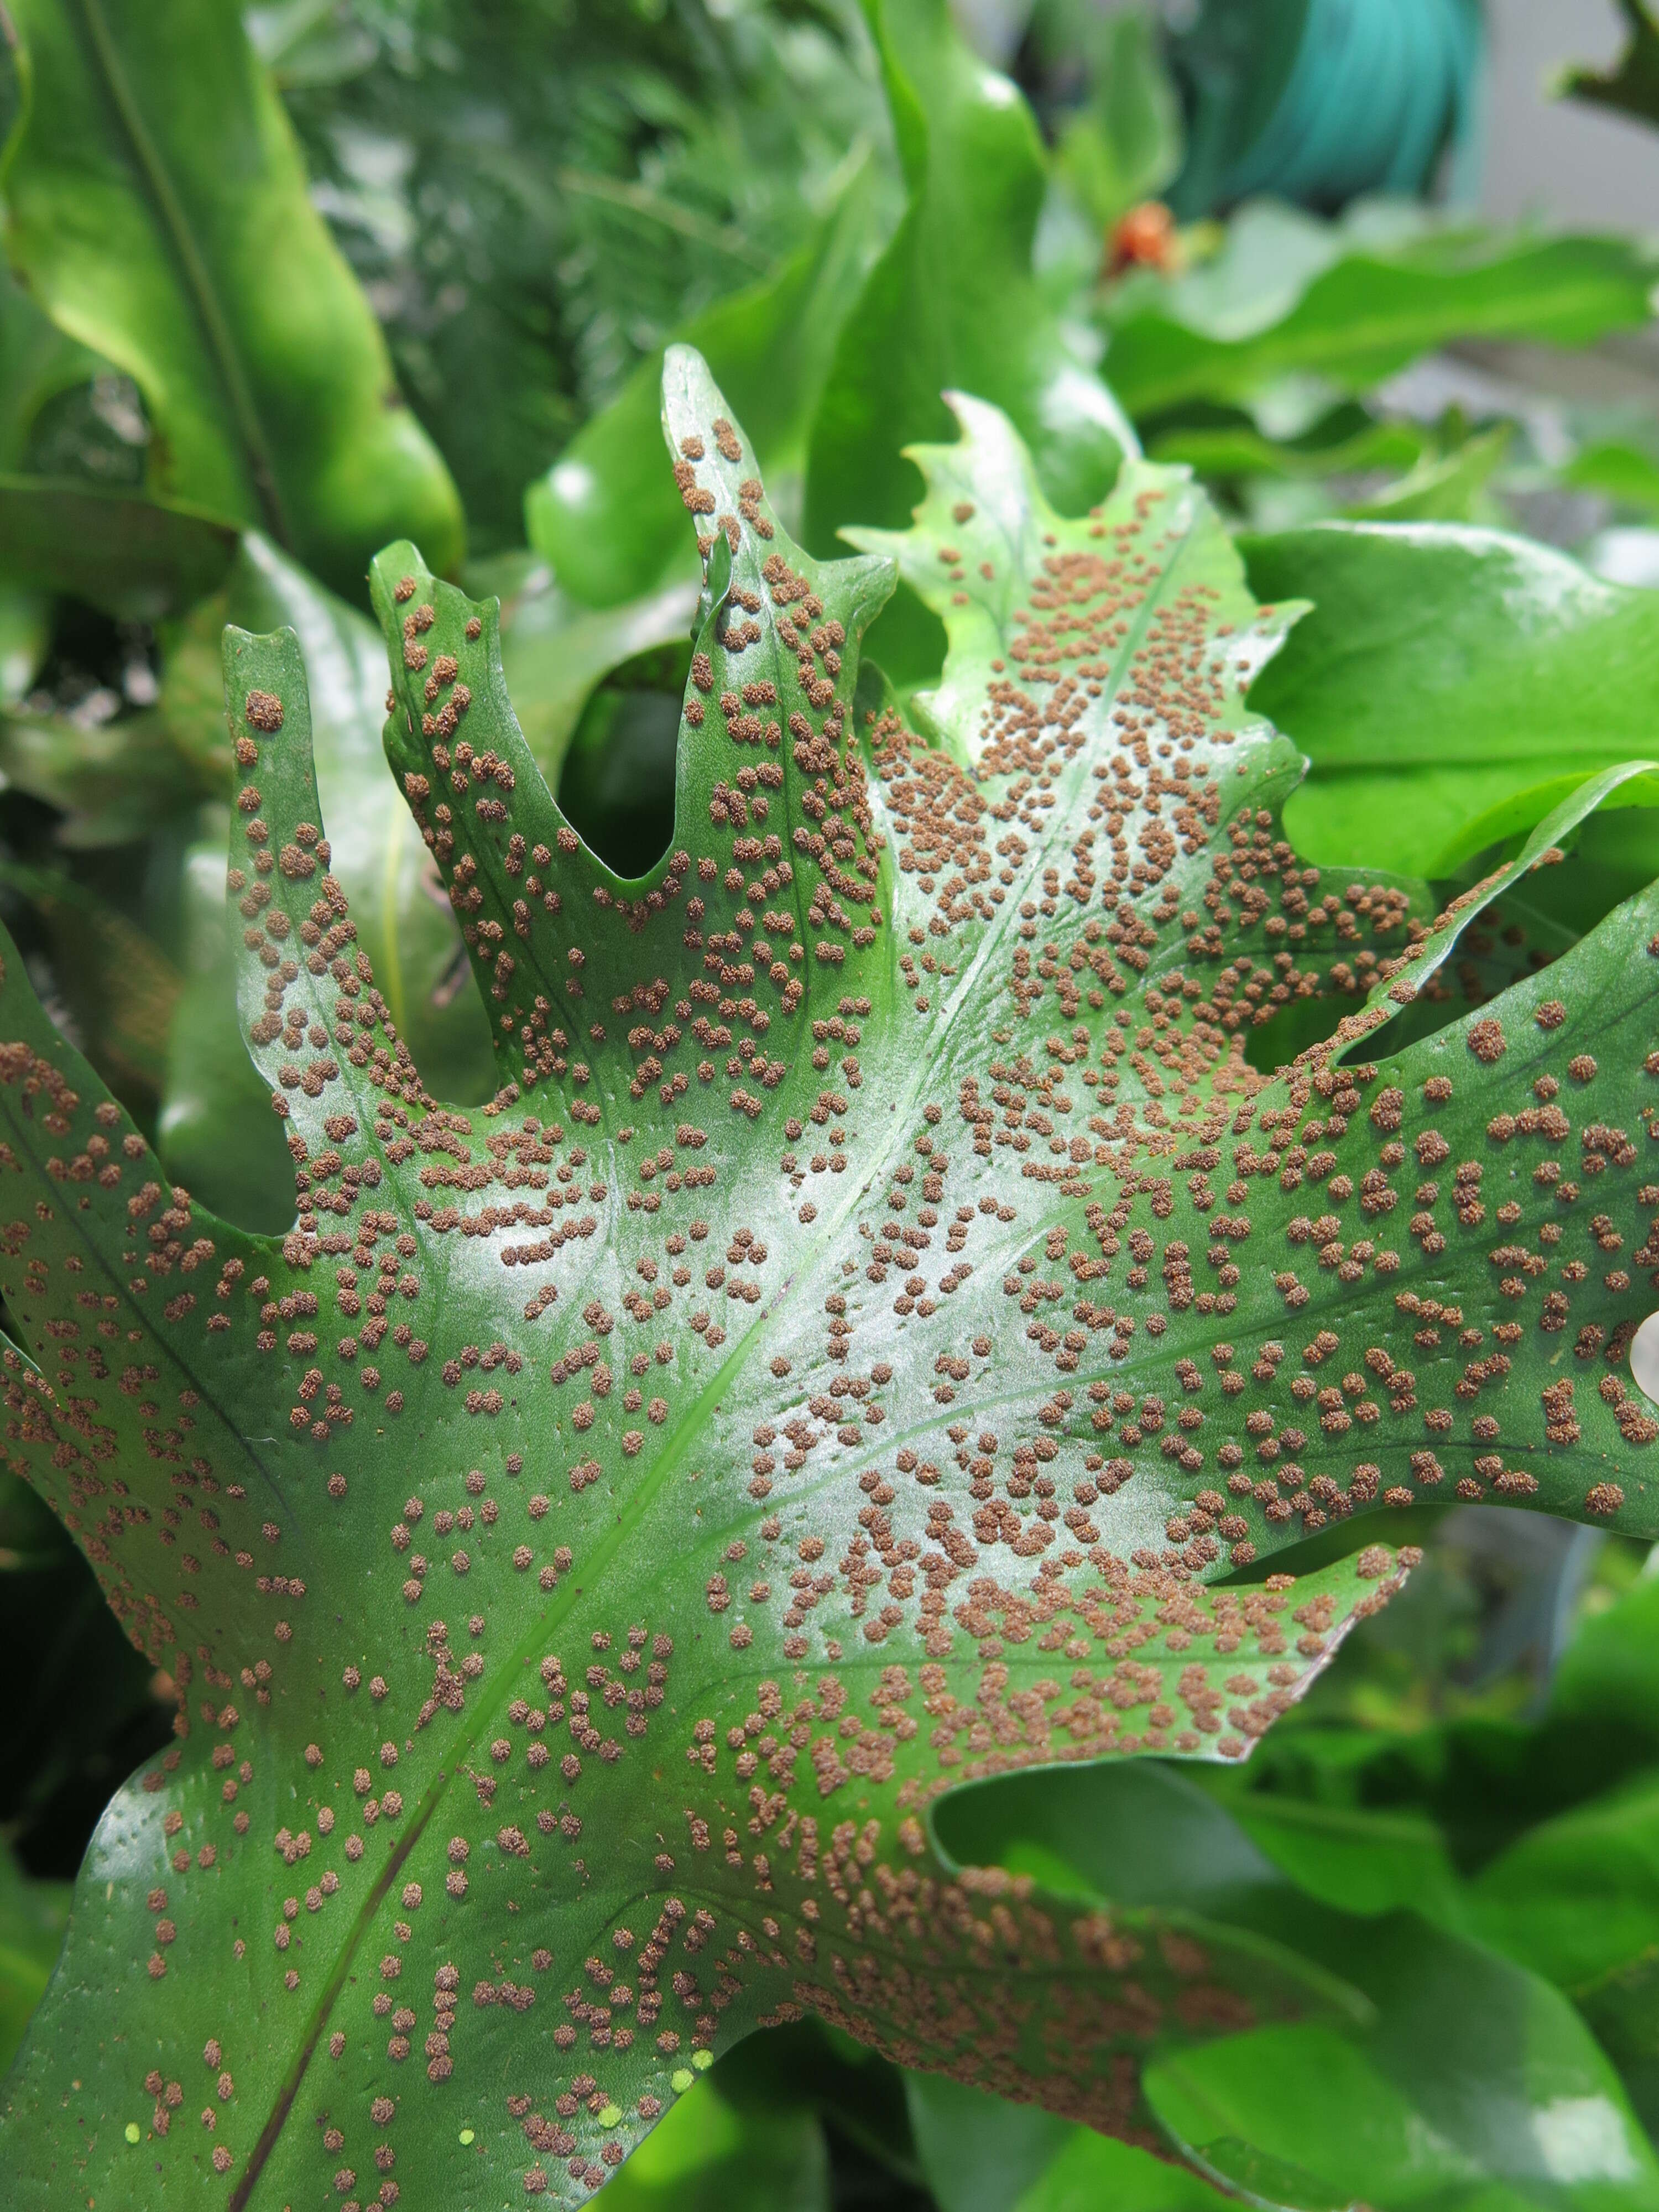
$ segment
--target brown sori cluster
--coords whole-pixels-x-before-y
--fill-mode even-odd
[[[1284,625],[1250,602],[1224,536],[1182,477],[1137,465],[1100,511],[1073,523],[1050,515],[1002,418],[968,405],[963,445],[932,453],[917,529],[886,545],[951,636],[940,689],[911,710],[857,686],[860,639],[891,584],[881,557],[820,565],[791,544],[701,363],[672,356],[666,398],[676,477],[706,556],[724,538],[732,578],[692,656],[672,848],[644,880],[622,884],[580,843],[539,779],[503,694],[495,619],[394,547],[374,580],[395,661],[386,741],[490,1008],[501,1087],[465,1112],[428,1095],[360,947],[316,806],[303,665],[291,635],[227,645],[240,787],[230,860],[245,1028],[295,1163],[295,1227],[264,1241],[204,1215],[58,1039],[9,963],[0,1051],[0,1283],[33,1361],[7,1356],[7,1455],[64,1514],[130,1632],[177,1685],[179,1743],[120,1799],[90,1866],[71,1947],[126,1946],[120,2061],[93,2063],[87,2022],[25,2057],[16,2109],[116,2136],[127,2095],[170,2188],[186,2166],[299,2202],[449,2203],[475,2186],[581,2203],[714,2053],[750,2027],[815,2011],[889,2052],[1136,2136],[1136,2055],[1162,2036],[1283,2016],[1301,1997],[1256,1954],[947,1860],[929,1824],[944,1790],[1035,1765],[1145,1753],[1242,1758],[1412,1560],[1370,1543],[1336,1569],[1215,1585],[1331,1521],[1437,1494],[1528,1501],[1645,1528],[1654,1420],[1620,1369],[1659,1263],[1643,1002],[1656,923],[1634,908],[1607,925],[1617,994],[1577,1034],[1572,961],[1542,974],[1486,887],[1448,918],[1413,887],[1303,866],[1276,823],[1294,764],[1243,696]],[[1271,1076],[1255,1063],[1275,1018],[1315,997],[1354,1011],[1329,1042]],[[1388,1061],[1344,1057],[1398,1007],[1480,1002]]]

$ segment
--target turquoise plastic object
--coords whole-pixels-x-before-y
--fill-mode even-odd
[[[1187,108],[1187,159],[1167,198],[1183,222],[1222,212],[1246,198],[1269,193],[1321,212],[1335,212],[1362,193],[1422,194],[1436,182],[1443,156],[1472,146],[1484,40],[1479,0],[1206,0],[1192,28],[1170,40],[1170,61]]]

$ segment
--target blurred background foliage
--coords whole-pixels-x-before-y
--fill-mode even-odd
[[[1208,0],[1181,10],[1056,0],[15,0],[3,45],[7,278],[0,293],[0,904],[46,1003],[200,1198],[252,1226],[292,1217],[288,1160],[234,1024],[222,890],[228,751],[216,672],[222,623],[298,629],[310,668],[321,795],[341,878],[392,1011],[434,1090],[465,1100],[487,1091],[486,1041],[450,913],[381,757],[382,651],[362,611],[367,556],[401,532],[501,605],[507,678],[530,743],[583,834],[625,871],[664,850],[697,574],[656,426],[663,344],[692,337],[750,428],[781,513],[821,553],[844,524],[901,521],[921,486],[902,447],[948,432],[940,388],[968,388],[1012,414],[1062,509],[1090,505],[1133,450],[1191,466],[1229,518],[1259,598],[1314,603],[1255,696],[1312,761],[1288,828],[1310,858],[1469,881],[1591,769],[1651,750],[1659,629],[1659,378],[1645,240],[1485,223],[1472,213],[1486,26],[1475,0]],[[1177,1779],[1151,1763],[976,1789],[944,1808],[947,1847],[1097,1899],[1166,1896],[1293,1945],[1367,1995],[1364,2035],[1171,2052],[1147,2083],[1162,2127],[1220,2187],[1310,2212],[1366,2203],[1480,2210],[1649,2204],[1641,2160],[1628,2190],[1581,2189],[1551,2126],[1659,2124],[1659,1576],[1638,1547],[1541,1519],[1451,1504],[1392,1529],[1427,1547],[1425,1565],[1242,1771]],[[1024,2212],[1219,2206],[1199,2172],[899,2069],[819,2027],[745,2046],[681,2105],[610,2188],[618,2207]],[[167,1727],[173,1698],[125,1644],[55,1521],[0,1477],[0,1656],[16,1686],[0,1718],[0,2050],[8,2056],[56,1956],[72,1875],[102,1803]],[[1654,871],[1650,789],[1594,821],[1540,904],[1472,934],[1455,989],[1467,1000],[1567,944]],[[1624,58],[1563,73],[1562,96],[1659,121],[1659,27],[1627,0]],[[870,649],[903,692],[937,674],[943,632],[902,590]],[[1491,2077],[1436,2079],[1434,2009],[1462,2008]],[[1251,1042],[1259,1065],[1310,1041],[1281,1019]]]

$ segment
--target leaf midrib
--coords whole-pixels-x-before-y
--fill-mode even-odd
[[[834,1246],[842,1229],[902,1146],[909,1111],[935,1073],[927,1060],[917,1054],[910,1080],[890,1101],[888,1133],[870,1151],[866,1171],[811,1235],[801,1260],[757,1316],[755,1324],[702,1386],[695,1402],[665,1440],[663,1450],[590,1555],[582,1583],[572,1582],[562,1603],[556,1598],[535,1628],[512,1648],[503,1680],[512,1678],[535,1642],[543,1640],[569,1616],[588,1588],[598,1584],[605,1570],[674,1474],[683,1468],[745,1365],[769,1336],[769,1323]],[[1102,713],[1121,689],[1122,678],[1194,534],[1190,527],[1146,599],[1120,652],[1109,688],[1103,691]],[[1011,925],[1018,903],[1012,896],[985,934],[956,992],[940,1012],[940,1027],[949,1030],[988,959]],[[458,1742],[463,1753],[478,1741],[486,1722],[482,1704],[477,1726]],[[1033,840],[1027,872],[1038,871],[1049,844]],[[1080,748],[1067,781],[1080,783],[1088,748]],[[896,979],[894,931],[887,930],[890,989]],[[894,989],[890,1003],[896,1013],[900,994]],[[1006,634],[1006,617],[998,617],[999,635]]]
[[[833,1248],[844,1226],[902,1147],[916,1101],[939,1073],[928,1059],[917,1054],[909,1081],[891,1098],[888,1132],[867,1155],[867,1170],[811,1235],[800,1260],[757,1317],[754,1325],[703,1383],[694,1403],[665,1441],[663,1449],[583,1563],[581,1582],[572,1577],[507,1653],[498,1680],[503,1686],[516,1679],[525,1662],[570,1618],[684,1467],[750,1360],[769,1338],[769,1324]],[[416,1816],[364,1903],[346,1940],[242,2182],[230,2201],[228,2212],[243,2212],[255,2181],[277,2142],[336,1999],[381,1902],[453,1781],[486,1732],[497,1698],[480,1698],[473,1726],[449,1741]],[[1112,678],[1098,703],[1103,724],[1169,586],[1206,517],[1195,506],[1188,527],[1146,599],[1115,660]],[[939,1030],[951,1030],[1017,913],[1019,901],[1012,895],[989,926],[951,997],[940,1007]],[[897,983],[896,920],[901,878],[891,870],[892,908],[887,929],[889,1006],[895,1016],[902,1013],[904,996]],[[1056,821],[1065,818],[1064,799],[1083,783],[1091,753],[1086,744],[1070,764],[1054,811]],[[1053,840],[1033,839],[1026,866],[1028,882],[1038,872]],[[1014,601],[1024,594],[1010,589],[1007,610],[994,617],[1005,643]],[[1033,506],[1028,516],[1027,537],[1044,520]],[[1017,550],[1005,532],[1012,563]],[[446,1266],[439,1301],[449,1279]]]

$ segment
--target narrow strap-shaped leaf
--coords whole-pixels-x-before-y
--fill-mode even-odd
[[[383,338],[358,285],[311,202],[294,132],[234,10],[215,0],[23,0],[12,11],[26,60],[27,106],[5,154],[9,253],[36,300],[59,326],[134,379],[150,416],[152,487],[167,500],[269,531],[337,587],[356,592],[372,549],[399,527],[420,530],[441,567],[459,558],[462,529],[457,494],[441,459],[397,394]]]

